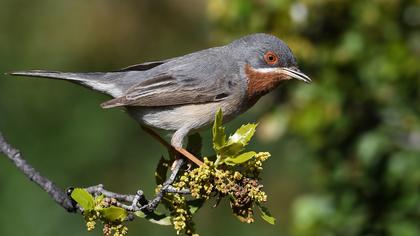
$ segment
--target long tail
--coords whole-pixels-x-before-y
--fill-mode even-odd
[[[62,72],[52,71],[34,70],[29,71],[21,71],[8,73],[8,74],[17,76],[34,77],[41,77],[45,78],[65,80],[83,85],[90,88],[110,95],[114,97],[120,97],[123,93],[126,88],[124,88],[128,85],[119,80],[125,75],[121,74],[124,72],[98,72],[82,73]]]

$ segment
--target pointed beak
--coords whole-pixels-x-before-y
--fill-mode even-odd
[[[282,67],[284,68],[280,68],[281,73],[288,75],[293,78],[300,80],[306,83],[310,83],[311,81],[311,80],[308,76],[301,72],[298,68],[294,67],[289,67],[291,68]]]

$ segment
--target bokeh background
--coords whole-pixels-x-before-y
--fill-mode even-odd
[[[248,33],[263,32],[274,34],[288,43],[297,57],[302,70],[312,77],[313,83],[309,85],[293,81],[271,93],[245,114],[228,124],[230,132],[244,122],[260,122],[258,133],[250,148],[259,151],[270,151],[273,156],[265,165],[264,179],[265,189],[269,196],[268,205],[279,224],[272,226],[259,220],[250,225],[240,223],[231,213],[225,201],[216,210],[208,204],[198,212],[196,218],[198,232],[202,235],[380,235],[411,236],[420,235],[420,4],[417,0],[350,0],[346,1],[318,0],[293,1],[289,0],[216,1],[178,0],[150,1],[80,0],[0,0],[0,72],[29,69],[44,69],[68,71],[107,71],[142,62],[167,58],[226,43]],[[166,150],[141,131],[136,123],[119,110],[102,110],[98,105],[108,97],[62,81],[21,78],[0,75],[0,129],[11,143],[20,149],[31,164],[62,187],[101,184],[117,192],[135,192],[140,185],[150,197],[155,186],[153,174],[159,157]],[[27,180],[6,158],[0,158],[0,235],[102,235],[100,228],[91,233],[86,231],[82,217],[66,213],[35,185]],[[129,235],[174,235],[173,228],[154,225],[141,219],[129,224]],[[209,131],[203,133],[206,153],[211,155]]]

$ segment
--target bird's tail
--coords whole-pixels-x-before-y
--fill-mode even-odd
[[[122,95],[124,89],[124,85],[122,82],[118,82],[118,78],[122,77],[121,72],[97,72],[83,73],[61,72],[53,71],[33,70],[28,71],[20,71],[8,73],[7,74],[18,76],[33,77],[41,77],[45,78],[65,80],[77,83],[93,89],[110,95],[114,97],[118,97]]]

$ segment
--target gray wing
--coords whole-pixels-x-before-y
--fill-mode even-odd
[[[151,69],[155,67],[163,64],[171,60],[176,59],[174,58],[165,60],[158,61],[148,62],[132,65],[121,69],[115,72],[135,71],[143,71]]]
[[[238,85],[241,81],[237,72],[236,68],[232,67],[232,63],[225,63],[215,55],[206,55],[206,57],[202,57],[195,55],[168,62],[150,70],[150,77],[141,81],[130,88],[120,97],[113,99],[102,104],[102,107],[107,108],[123,106],[166,106],[220,101],[232,95],[238,89]]]

